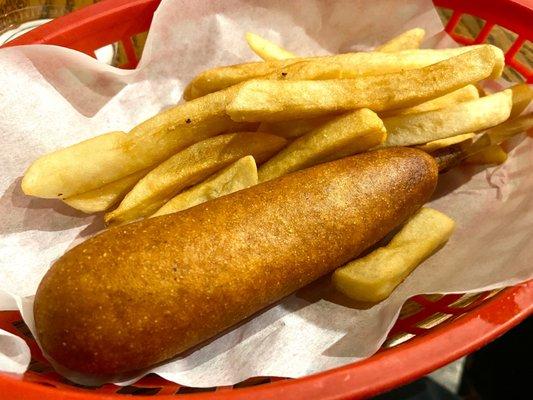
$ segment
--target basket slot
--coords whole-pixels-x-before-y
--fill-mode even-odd
[[[220,386],[215,389],[216,392],[222,392],[229,391],[233,390],[233,386],[229,385],[231,386]]]
[[[388,336],[387,339],[382,346],[378,351],[378,353],[386,350],[390,348],[395,347],[401,344],[410,340],[416,336],[413,334],[403,332],[392,336]]]
[[[270,378],[266,377],[253,377],[241,382],[234,385],[233,384],[233,388],[242,388],[256,386],[269,383],[271,382]]]
[[[147,396],[154,396],[158,394],[159,394],[159,388],[149,388],[133,386],[125,386],[120,389],[115,393],[120,394],[126,395]]]
[[[204,388],[191,387],[185,386],[183,386],[175,393],[181,395],[186,394],[190,394],[201,393],[212,392],[216,391],[216,388],[212,387]]]
[[[109,384],[105,384],[98,388],[97,391],[100,394],[115,394],[121,388],[111,383],[107,383]]]
[[[159,389],[158,395],[162,396],[163,395],[174,395],[178,393],[181,389],[181,385],[172,385],[172,382],[168,383],[170,384],[166,384]]]
[[[401,319],[398,319],[395,324],[389,335],[391,337],[401,333],[408,333],[416,335],[426,334],[427,330],[416,325],[427,320],[438,313],[443,313],[441,310],[450,304],[460,299],[463,295],[452,295],[444,296],[435,301],[430,300],[424,296],[419,295],[412,298],[412,300],[421,305],[422,309],[416,313]]]
[[[103,387],[98,389],[99,393],[107,391],[110,393],[125,394],[139,396],[153,396],[174,395],[182,390],[182,386],[176,383],[164,380],[164,379],[154,374],[149,374],[133,384],[133,385],[124,386],[122,388],[112,384],[108,384],[103,386],[110,386],[106,390],[102,390]]]
[[[158,389],[157,395],[173,395],[181,391],[183,387],[176,383],[168,381],[154,374],[149,374],[138,381],[133,385],[137,388],[147,388]],[[116,386],[113,387],[117,388]]]

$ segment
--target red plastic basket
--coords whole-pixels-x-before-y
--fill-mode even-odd
[[[366,360],[299,379],[269,378],[254,378],[230,387],[199,389],[184,387],[153,375],[148,376],[131,386],[123,387],[107,384],[97,388],[85,388],[70,383],[54,372],[43,356],[17,311],[0,311],[0,328],[24,338],[31,349],[32,359],[29,370],[22,376],[0,374],[0,399],[19,400],[74,399],[78,400],[105,399],[116,399],[123,395],[150,395],[169,400],[185,394],[198,399],[328,399],[344,399],[365,398],[407,383],[481,347],[505,332],[533,313],[533,280],[511,288],[472,295],[416,296],[407,302],[386,343],[378,353]],[[107,0],[55,20],[20,37],[6,45],[51,44],[72,48],[94,56],[95,49],[120,41],[123,45],[127,59],[122,68],[134,68],[139,61],[130,38],[148,30],[154,13],[161,0]],[[445,29],[459,43],[467,44],[484,42],[491,39],[490,33],[497,26],[505,28],[511,37],[506,53],[507,65],[519,72],[524,79],[531,83],[533,79],[533,70],[518,55],[527,42],[533,39],[533,0],[433,0],[436,6],[449,9],[450,17]],[[455,31],[463,15],[477,16],[484,21],[475,35],[464,36]]]

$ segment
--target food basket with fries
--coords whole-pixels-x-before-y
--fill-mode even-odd
[[[445,30],[456,42],[466,45],[489,43],[502,49],[483,45],[468,53],[463,48],[440,50],[415,50],[422,40],[416,29],[379,47],[376,53],[351,53],[332,56],[326,63],[314,61],[321,57],[291,60],[295,55],[253,34],[247,36],[248,44],[266,62],[207,70],[194,78],[183,94],[188,106],[164,111],[160,120],[142,123],[128,135],[144,139],[143,133],[161,122],[169,130],[181,129],[186,140],[179,149],[161,135],[156,147],[147,139],[141,152],[128,145],[123,131],[100,135],[98,145],[105,150],[124,145],[129,150],[107,164],[104,152],[94,151],[92,163],[104,165],[85,171],[80,163],[79,175],[53,177],[53,165],[72,156],[63,152],[31,166],[21,184],[24,193],[47,198],[60,198],[65,204],[87,213],[106,211],[105,223],[118,226],[143,218],[161,217],[258,184],[293,172],[379,147],[414,146],[437,159],[439,171],[451,169],[461,162],[498,164],[505,160],[506,152],[498,145],[510,136],[532,126],[530,113],[519,117],[533,96],[527,83],[533,83],[532,25],[533,4],[525,0],[468,1],[433,0],[446,22]],[[167,399],[188,395],[193,398],[226,399],[252,398],[323,399],[365,398],[405,384],[487,344],[533,313],[533,281],[511,287],[478,293],[414,296],[405,303],[381,350],[364,360],[296,379],[276,377],[255,377],[231,386],[197,388],[179,385],[152,373],[123,387],[109,383],[89,387],[72,383],[53,369],[18,311],[0,311],[0,329],[23,338],[32,352],[28,370],[22,376],[0,373],[0,399],[114,399],[124,395],[139,395]],[[137,38],[147,32],[160,0],[107,0],[54,20],[8,43],[5,47],[33,44],[47,44],[71,48],[94,57],[96,49],[118,43],[122,69],[135,69],[140,59]],[[375,251],[336,270],[332,278],[338,290],[357,301],[376,302],[385,299],[407,274],[447,240],[453,229],[453,221],[432,209],[423,209],[381,250],[410,245],[403,242],[434,240],[427,249],[413,248],[414,259],[401,258],[392,288],[381,283],[379,275],[369,284],[365,277],[350,272],[359,260],[377,265]],[[499,77],[502,73],[506,79],[522,81],[510,89],[488,94],[474,84],[483,79]],[[353,92],[341,80],[359,77],[372,62],[379,63],[386,75],[360,78]],[[194,117],[210,111],[198,99],[209,98],[210,104],[225,106],[223,115],[213,114],[209,123],[199,124]],[[441,232],[432,239],[415,231],[425,218],[438,223]],[[404,81],[418,82],[420,69],[432,77],[434,84],[417,86],[413,92]],[[456,69],[455,82],[444,87],[438,78]],[[399,96],[380,97],[379,88],[395,87]],[[66,148],[83,155],[84,146],[92,146],[91,140]],[[446,65],[446,59],[460,56],[464,66]],[[325,90],[337,96],[333,106],[322,98]],[[109,171],[116,174],[103,181],[93,178]],[[159,147],[168,144],[169,151],[163,155]],[[167,118],[174,118],[178,127],[168,124]],[[442,129],[442,119],[454,120]],[[194,135],[206,135],[199,141]]]

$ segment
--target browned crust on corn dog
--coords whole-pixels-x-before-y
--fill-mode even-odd
[[[57,363],[76,371],[101,377],[142,369],[169,358],[200,343],[354,258],[406,219],[428,200],[436,185],[437,167],[432,157],[418,149],[395,148],[372,152],[313,167],[215,200],[181,212],[110,229],[74,248],[58,260],[44,278],[37,292],[34,308],[37,334],[43,348]]]

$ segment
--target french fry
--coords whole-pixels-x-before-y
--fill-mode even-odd
[[[344,79],[358,78],[362,76],[392,73],[421,68],[446,60],[482,47],[486,47],[491,45],[476,45],[458,48],[435,50],[431,49],[417,50],[408,50],[391,53],[375,53],[371,52],[342,54],[301,60],[293,63],[264,76],[259,79],[280,80],[311,80]]]
[[[517,134],[533,128],[533,112],[529,113],[507,121],[490,129],[486,130],[483,134],[479,135],[473,143],[465,149],[467,156],[474,154],[484,148],[492,145],[499,144]]]
[[[486,45],[471,46],[453,49],[443,49],[441,53],[436,53],[439,49],[429,53],[425,50],[408,50],[392,53],[375,53],[369,52],[334,55],[324,60],[307,60],[296,62],[257,79],[278,80],[313,80],[346,79],[358,78],[363,76],[393,73],[425,67],[470,51]],[[461,49],[460,53],[456,49]]]
[[[451,146],[455,144],[464,142],[470,140],[476,136],[474,133],[466,133],[462,134],[432,141],[426,143],[422,145],[416,146],[419,149],[429,153],[433,152],[439,149]]]
[[[486,45],[457,56],[423,68],[375,76],[365,76],[355,79],[347,79],[319,81],[287,81],[253,80],[240,85],[234,98],[227,106],[227,112],[233,120],[254,122],[259,121],[280,121],[314,117],[361,108],[369,108],[376,112],[405,107],[409,107],[445,94],[467,85],[502,72],[503,54],[501,50],[490,45]]]
[[[274,60],[282,60],[294,58],[298,58],[295,54],[282,48],[270,41],[256,34],[248,32],[245,36],[247,42],[252,51],[265,61]],[[404,50],[418,49],[423,41],[425,34],[425,30],[421,28],[414,28],[398,35],[382,45],[376,47],[375,51],[380,52],[396,52]]]
[[[207,180],[196,185],[184,192],[179,194],[170,200],[151,216],[153,217],[177,212],[228,194],[250,187],[258,183],[258,177],[256,164],[253,156],[245,156]]]
[[[470,156],[465,159],[465,163],[470,164],[496,164],[496,165],[504,163],[507,160],[508,156],[507,154],[500,145],[496,144],[485,148],[482,150]]]
[[[142,179],[136,185],[125,197],[116,209],[106,214],[105,219],[106,223],[110,225],[120,224],[135,220],[152,214],[184,189],[197,183],[230,164],[247,155],[252,155],[258,163],[263,162],[285,146],[286,140],[280,137],[264,133],[250,132],[243,132],[216,136],[193,145],[171,157],[151,171]]]
[[[491,146],[499,144],[517,134],[524,132],[533,127],[533,113],[529,113],[510,120],[508,120],[494,127],[487,130],[481,134],[477,135],[473,141],[467,141],[454,145],[436,150],[432,155],[439,164],[439,171],[446,171],[458,165],[463,160],[482,151]]]
[[[22,190],[29,195],[47,198],[65,198],[90,191],[161,162],[185,147],[225,131],[243,129],[243,124],[236,124],[225,114],[226,105],[235,92],[236,88],[230,88],[181,105],[170,108],[135,127],[130,133],[116,132],[95,137],[75,145],[45,155],[35,161],[26,172],[22,182]]]
[[[270,123],[264,122],[259,125],[258,131],[266,132],[270,132],[288,139],[293,139],[302,136],[302,135],[311,131],[332,120],[336,116],[323,116],[314,118],[275,122]]]
[[[453,232],[455,225],[453,220],[441,212],[428,208],[423,208],[410,219],[386,246],[378,248],[364,257],[357,259],[338,269],[333,273],[332,280],[338,290],[354,300],[369,302],[378,302],[386,299],[399,284],[422,262],[430,256],[447,241]]]
[[[399,72],[428,66],[480,48],[490,47],[490,45],[477,45],[448,49],[439,49],[408,50],[394,53],[380,53],[366,52],[350,53],[326,56],[267,61],[241,64],[216,68],[202,72],[192,80],[185,90],[184,99],[189,100],[253,79],[284,80],[307,80],[355,78],[370,75],[380,75],[388,73]],[[503,70],[503,56],[502,54],[500,66]]]
[[[270,41],[256,34],[248,32],[245,36],[247,42],[252,51],[265,61],[274,60],[282,60],[294,58],[298,58],[295,54],[282,48]],[[414,28],[398,35],[382,45],[377,47],[374,51],[381,52],[396,52],[404,50],[418,49],[425,36],[425,30],[420,28]]]
[[[297,57],[294,54],[278,46],[272,42],[256,34],[248,32],[245,36],[247,42],[252,51],[265,61],[274,60],[283,60]]]
[[[412,49],[418,49],[420,46],[424,38],[426,33],[424,29],[420,28],[415,28],[406,31],[388,41],[380,46],[376,47],[374,51],[383,52],[395,52],[403,50]]]
[[[107,183],[99,178],[97,173],[93,173],[91,169],[85,171],[86,167],[91,168],[90,164],[84,167],[84,171],[78,171],[92,178],[93,183],[76,184],[77,169],[73,170],[78,162],[82,164],[89,160],[89,156],[96,152],[108,152],[120,147],[127,141],[127,133],[118,131],[106,133],[45,155],[34,161],[25,173],[21,183],[22,190],[25,194],[39,197],[52,198],[63,198],[99,187]],[[92,168],[99,169],[98,164]]]
[[[426,111],[434,110],[446,107],[456,103],[475,99],[480,97],[477,88],[473,85],[468,85],[457,90],[436,98],[419,104],[412,107],[397,110],[393,110],[380,113],[380,117],[386,117],[396,115],[403,115]],[[298,137],[322,125],[335,117],[330,115],[313,118],[274,122],[262,122],[257,130],[261,131],[274,133],[277,135],[290,139]]]
[[[320,160],[320,163],[323,163],[337,160],[346,157],[354,155],[362,152],[361,149],[361,144],[356,141],[350,142],[352,143],[347,143],[344,148],[340,149],[336,152],[329,155]],[[381,144],[386,137],[386,131],[381,142]]]
[[[146,169],[137,172],[113,182],[107,184],[99,188],[63,199],[65,203],[74,208],[88,214],[95,213],[107,210],[118,202],[134,187],[136,183],[146,175],[150,169]]]
[[[361,109],[356,111],[340,116],[318,128],[297,139],[283,150],[260,167],[258,173],[260,182],[270,180],[294,171],[309,167],[318,163],[322,160],[336,155],[348,147],[352,154],[365,151],[383,142],[386,136],[386,131],[380,118],[373,112],[367,109]]]
[[[400,115],[405,115],[440,109],[450,106],[454,104],[479,98],[479,93],[477,89],[474,85],[468,85],[466,86],[441,96],[419,104],[412,107],[397,110],[393,110],[382,113],[380,113],[380,117],[386,117]]]
[[[520,115],[529,105],[533,98],[533,89],[529,85],[524,83],[525,84],[518,84],[511,87],[513,99],[513,106],[510,117],[511,119],[516,117]]]
[[[404,115],[386,118],[383,120],[388,134],[385,142],[378,147],[403,146],[412,146],[467,133],[483,130],[499,124],[508,119],[512,106],[512,93],[509,89],[498,93],[471,101],[456,104],[456,105],[438,110],[415,114]]]

